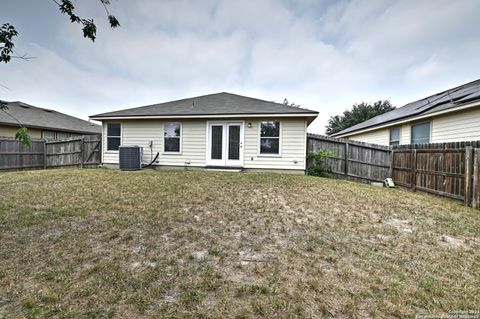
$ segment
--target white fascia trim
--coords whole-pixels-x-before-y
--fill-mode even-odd
[[[427,114],[422,115],[415,117],[402,120],[385,124],[384,125],[376,126],[362,130],[344,134],[334,137],[338,138],[342,138],[351,136],[355,135],[388,127],[394,126],[405,123],[423,119],[432,117],[445,114],[447,113],[451,113],[471,108],[478,106],[480,106],[480,101],[475,103],[469,104],[459,107],[445,110]]]
[[[170,115],[142,116],[108,117],[90,117],[91,120],[110,120],[133,119],[176,119],[189,118],[193,119],[202,118],[245,118],[268,117],[317,117],[319,114],[305,113],[272,113],[270,114],[243,114],[221,115]]]

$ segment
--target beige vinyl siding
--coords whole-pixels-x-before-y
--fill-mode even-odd
[[[121,123],[121,145],[138,145],[143,147],[144,154],[143,159],[144,163],[149,163],[159,151],[159,161],[158,165],[163,165],[182,166],[186,165],[191,166],[205,166],[206,152],[206,120],[172,120],[172,122],[180,122],[182,126],[181,129],[181,153],[167,153],[163,151],[163,138],[164,120],[125,120],[123,121],[109,121],[112,123]],[[106,151],[107,144],[106,135],[108,122],[103,122],[103,143],[104,147],[103,158],[103,163],[112,164],[118,164],[118,151]],[[152,148],[150,148],[150,141],[152,141]]]
[[[480,107],[474,110],[458,112],[439,117],[435,117],[432,121],[431,136],[431,143],[444,142],[469,141],[480,140]]]
[[[13,126],[4,125],[0,125],[0,136],[5,137],[14,137],[19,127]],[[28,128],[29,135],[33,138],[41,138],[41,130],[39,129],[32,128]]]
[[[133,120],[121,122],[121,145],[138,145],[143,147],[143,163],[149,163],[152,159],[152,152],[154,157],[157,152],[161,150],[162,131],[163,123],[159,121],[151,120]],[[152,150],[149,146],[152,140]]]
[[[401,127],[400,140],[400,144],[410,144],[411,140],[411,128],[410,124],[403,124]]]
[[[183,121],[179,120],[172,120],[171,122],[181,122],[181,154],[172,153],[170,154],[163,152],[163,122],[160,129],[162,136],[160,143],[160,150],[159,165],[184,166],[205,166],[206,160],[206,120],[187,120]]]
[[[42,138],[42,130],[34,128],[28,128],[28,131],[31,137],[34,138]]]
[[[411,129],[412,123],[430,122],[430,143],[455,142],[480,140],[480,107],[477,108],[469,110],[454,112],[424,120],[412,121],[401,125],[401,133],[400,144],[411,144]],[[388,145],[389,139],[389,128],[385,128],[359,134],[348,136],[349,139],[356,140],[364,142]]]
[[[389,145],[389,128],[383,128],[385,129],[381,129],[353,135],[346,137],[349,139],[367,143],[370,143],[382,145]],[[401,137],[403,133],[403,128],[401,134]]]
[[[245,138],[244,161],[244,168],[261,169],[294,169],[305,170],[306,142],[306,120],[302,118],[289,119],[287,118],[266,118],[264,119],[245,119]],[[260,154],[259,146],[260,140],[260,122],[269,120],[276,120],[280,121],[280,155],[268,155]],[[252,123],[252,127],[248,129],[248,123]]]
[[[306,120],[302,118],[279,118],[249,119],[241,119],[244,123],[244,141],[242,149],[244,153],[244,167],[252,169],[282,169],[305,170],[306,140]],[[144,163],[150,162],[157,152],[160,152],[158,165],[202,167],[206,166],[207,150],[207,119],[192,120],[172,119],[171,122],[180,122],[182,126],[181,141],[181,154],[170,154],[163,152],[163,130],[164,120],[134,120],[110,121],[114,123],[121,123],[121,144],[142,146],[144,151]],[[260,154],[259,147],[260,129],[260,122],[266,120],[277,120],[281,122],[280,143],[280,155],[266,155]],[[102,162],[106,164],[118,164],[118,151],[106,151],[106,130],[108,121],[104,121],[103,126],[103,157]],[[152,150],[148,147],[151,140],[153,144]],[[248,129],[248,123],[252,123],[252,127]],[[228,118],[220,121],[229,122]],[[235,118],[234,123],[239,121]]]

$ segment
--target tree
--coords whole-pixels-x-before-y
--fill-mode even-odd
[[[388,100],[380,100],[372,104],[363,102],[359,104],[354,104],[351,109],[344,111],[342,115],[331,116],[326,127],[326,131],[327,135],[331,135],[362,122],[381,114],[388,112],[397,108],[391,104]]]
[[[301,106],[298,104],[296,104],[293,102],[290,103],[286,97],[283,102],[284,105],[293,107],[297,107],[297,108]]]
[[[72,23],[77,23],[82,25],[83,36],[94,42],[96,38],[96,33],[97,29],[93,19],[82,18],[76,15],[74,6],[71,0],[52,0],[58,7],[61,13],[67,15]],[[18,36],[18,33],[13,25],[9,23],[5,23],[0,26],[0,62],[9,63],[12,58],[29,59],[26,55],[19,56],[15,55],[14,44],[14,38]],[[120,26],[120,24],[116,17],[110,14],[108,7],[110,4],[110,0],[98,0],[105,10],[109,23],[112,28],[116,28]],[[16,132],[16,138],[26,145],[30,145],[30,137],[26,128],[19,122],[20,129]],[[8,108],[8,104],[0,99],[0,110],[5,112]]]

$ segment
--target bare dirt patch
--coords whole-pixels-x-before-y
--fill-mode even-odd
[[[401,232],[409,234],[412,234],[414,231],[411,225],[411,224],[412,223],[407,220],[402,220],[394,218],[390,219],[388,219],[385,223],[388,225],[392,226],[399,230]]]

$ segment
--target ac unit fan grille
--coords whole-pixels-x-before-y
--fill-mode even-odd
[[[119,168],[122,170],[138,170],[142,168],[142,158],[143,148],[139,146],[119,146]]]

